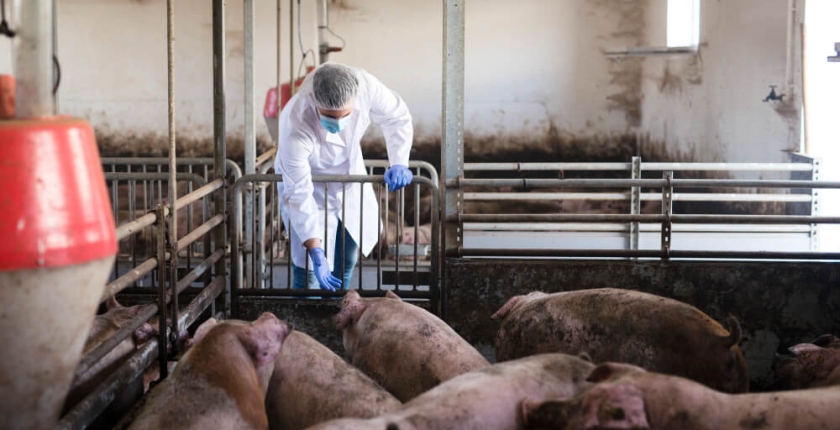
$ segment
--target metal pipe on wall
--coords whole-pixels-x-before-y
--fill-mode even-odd
[[[290,85],[290,96],[295,94],[296,88],[294,84],[295,80],[294,59],[294,0],[289,0],[289,42],[290,51],[289,55],[290,61],[289,68],[290,66],[290,75],[289,79]],[[278,99],[280,99],[280,87],[278,87]],[[279,117],[279,110],[278,115]]]
[[[798,29],[796,25],[797,19],[797,8],[796,6],[797,0],[789,0],[787,8],[787,28],[786,51],[785,85],[783,92],[784,93],[790,96],[792,94],[793,86],[793,68],[796,36],[794,32],[798,33]]]
[[[53,73],[52,81],[54,87],[59,81],[60,77],[60,73],[58,61],[58,39],[57,28],[58,24],[57,19],[57,0],[52,0],[52,56],[56,64],[52,69]],[[59,109],[58,102],[58,96],[57,87],[55,87],[55,91],[53,93],[53,115],[57,114]]]
[[[226,179],[226,168],[225,163],[226,159],[225,92],[225,0],[213,0],[212,7],[213,37],[213,94],[214,116],[214,174],[216,179]],[[222,187],[214,197],[216,214],[225,214],[226,200],[226,187]],[[226,245],[226,228],[216,228],[215,247],[223,249]],[[216,279],[221,277],[224,284],[226,276],[226,259],[221,259],[216,263],[215,272]],[[225,294],[223,312],[229,316],[230,308],[229,295]]]
[[[276,5],[277,9],[276,14],[276,61],[277,65],[276,70],[276,81],[277,99],[276,97],[278,117],[275,121],[279,121],[279,114],[281,106],[281,101],[280,92],[282,84],[282,75],[281,77],[282,64],[281,57],[282,35],[281,31],[282,27],[282,0],[276,0]]]
[[[327,0],[317,0],[318,39],[319,53],[319,62],[322,64],[328,61],[329,51],[329,47],[327,34],[328,22],[328,9]]]
[[[50,116],[54,114],[54,102],[52,94],[53,81],[52,44],[53,9],[52,0],[15,0],[15,7],[18,24],[17,33],[13,39],[13,73],[16,84],[16,117],[21,118]]]
[[[256,150],[254,102],[254,65],[253,61],[254,51],[254,0],[244,0],[244,71],[245,115],[244,167],[245,174],[254,174],[256,167]],[[252,225],[254,221],[254,208],[253,199],[249,196],[257,190],[253,189],[248,191],[249,197],[245,199],[245,219],[246,225]],[[253,234],[252,229],[246,229],[246,241],[251,243]],[[246,256],[248,267],[252,266],[254,255],[250,253]]]
[[[177,170],[177,158],[175,112],[174,73],[174,0],[167,0],[167,69],[168,91],[168,116],[169,150],[169,218],[170,274],[169,281],[172,285],[178,279],[178,256],[174,249],[177,245],[177,223],[178,219],[176,210],[177,196],[177,184],[176,180]],[[172,333],[179,333],[180,329],[177,325],[177,320],[172,318]],[[178,309],[176,294],[173,299],[173,315],[177,315]],[[167,315],[165,303],[159,303],[161,314]]]
[[[446,183],[444,187],[444,220],[456,214],[462,206],[461,187],[450,185],[451,181],[455,181],[463,175],[464,169],[463,151],[464,115],[464,71],[465,57],[464,53],[465,41],[465,0],[444,0],[443,27],[443,94],[442,117],[443,142],[441,149],[442,175]],[[446,222],[443,229],[443,247],[462,246],[462,224]],[[442,288],[443,292],[442,303],[446,303],[446,281],[444,277]],[[445,307],[441,311],[441,317],[445,318]]]
[[[245,174],[250,174],[255,173],[256,149],[256,145],[255,130],[256,126],[254,106],[254,0],[244,0],[244,77],[245,115],[244,170]],[[246,214],[252,211],[252,207],[246,207]]]

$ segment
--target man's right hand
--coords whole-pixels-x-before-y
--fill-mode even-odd
[[[314,272],[321,288],[332,292],[341,287],[341,280],[332,275],[324,250],[318,246],[310,250],[310,256],[314,265]]]

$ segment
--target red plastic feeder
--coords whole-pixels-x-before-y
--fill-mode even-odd
[[[92,128],[86,121],[68,116],[32,119],[0,121],[0,244],[0,287],[3,291],[0,306],[0,383],[0,428],[54,428],[70,384],[117,252],[115,228],[100,159]]]

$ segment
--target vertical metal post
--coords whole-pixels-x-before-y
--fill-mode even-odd
[[[661,249],[665,255],[665,260],[669,259],[670,251],[672,247],[672,226],[670,218],[672,211],[672,203],[673,189],[671,182],[673,179],[673,171],[663,172],[663,178],[667,180],[667,185],[662,190],[662,213],[665,217],[665,219],[662,223],[661,228]]]
[[[443,27],[443,93],[442,122],[443,140],[441,157],[444,194],[444,219],[457,214],[462,210],[462,194],[460,188],[450,188],[445,185],[447,180],[460,178],[463,174],[464,90],[464,67],[465,63],[464,50],[465,0],[444,0]],[[462,246],[462,222],[451,223],[447,222],[444,226],[443,249],[454,246]],[[441,317],[445,319],[445,306],[447,290],[447,281],[444,276],[442,288],[443,293],[441,311]]]
[[[281,106],[281,94],[280,92],[282,83],[281,70],[282,65],[281,56],[282,35],[281,31],[282,27],[282,0],[276,0],[277,13],[276,14],[276,60],[277,66],[276,70],[277,80],[276,84],[277,96],[277,103],[278,121],[279,119],[279,114]],[[276,145],[279,142],[275,142]]]
[[[640,194],[640,187],[635,186],[631,187],[630,202],[630,211],[631,215],[636,215],[640,214],[641,207]],[[630,250],[639,250],[639,222],[630,222]],[[632,164],[631,179],[641,179],[641,157],[635,155],[632,159]]]
[[[819,231],[819,224],[810,224],[810,247],[811,251],[819,251],[820,247],[818,231]],[[811,205],[810,216],[819,216],[819,189],[811,189]],[[816,158],[811,159],[812,165],[811,177],[810,180],[815,181],[819,181],[819,174],[820,160]]]
[[[214,116],[214,172],[215,178],[221,178],[226,179],[226,167],[225,162],[226,158],[225,93],[225,0],[213,0],[213,10],[212,14],[213,28],[213,94]],[[215,214],[225,214],[226,204],[226,194],[227,186],[225,185],[214,196]],[[224,224],[216,228],[215,247],[219,249],[224,249],[227,243],[226,238],[226,228]],[[226,258],[221,258],[216,264],[215,273],[216,277],[226,277]],[[226,281],[222,281],[227,286],[223,304],[223,311],[226,317],[230,315],[230,288]]]
[[[319,53],[319,63],[322,64],[328,61],[329,51],[329,46],[327,38],[328,18],[328,7],[327,0],[317,0],[318,39]]]
[[[244,124],[245,135],[244,140],[244,175],[255,173],[256,150],[254,98],[254,0],[244,0],[244,25],[244,95],[245,99]],[[245,188],[246,193],[244,210],[245,222],[245,243],[251,244],[253,251],[254,237],[253,227],[254,223],[254,195],[257,191],[257,183]],[[244,273],[248,273],[248,286],[252,289],[256,284],[256,280],[250,275],[256,272],[255,268],[258,263],[257,256],[254,252],[248,252],[245,259],[246,269]]]
[[[290,71],[290,96],[294,95],[296,90],[295,83],[294,56],[294,0],[289,0],[289,24],[290,60],[290,65],[289,63]],[[280,89],[278,86],[278,99],[280,99]],[[279,110],[278,113],[279,116]],[[278,134],[279,137],[279,131]]]
[[[176,176],[177,170],[176,137],[174,87],[174,0],[167,0],[167,59],[168,81],[168,108],[169,142],[169,223],[170,227],[168,245],[170,256],[169,263],[170,267],[169,288],[171,295],[172,315],[171,321],[172,327],[171,335],[176,337],[180,330],[178,326],[178,304],[176,286],[178,279],[178,251],[177,247],[178,239],[178,215],[176,210],[177,190],[177,183]],[[165,309],[165,303],[161,303],[159,309]]]
[[[262,183],[259,187],[259,193],[257,199],[257,234],[254,240],[257,246],[257,254],[255,258],[257,263],[257,268],[255,276],[255,281],[258,288],[265,288],[264,284],[266,259],[265,258],[265,252],[266,206],[266,194],[269,188],[273,186],[276,190],[276,185],[272,183]]]
[[[166,272],[165,268],[166,256],[166,247],[165,242],[166,238],[165,227],[166,223],[165,214],[165,207],[161,204],[156,207],[156,222],[153,228],[155,233],[156,243],[156,253],[158,264],[157,272],[158,276],[158,298],[159,332],[158,345],[159,351],[158,355],[160,378],[161,381],[168,376],[167,358],[167,344],[168,346],[166,318],[168,308],[166,306]]]
[[[57,62],[58,54],[58,43],[57,28],[58,24],[57,19],[57,0],[51,0],[52,4],[51,6],[52,10],[52,56]],[[60,72],[55,64],[51,69],[53,73],[52,78],[53,88],[58,81],[60,76]],[[58,102],[58,92],[56,91],[52,94],[53,106],[53,115],[57,114],[59,109]]]
[[[13,40],[13,72],[16,84],[16,116],[20,118],[52,116],[54,112],[54,104],[52,94],[53,80],[52,43],[53,8],[52,0],[15,0],[15,5],[17,24],[17,33]]]

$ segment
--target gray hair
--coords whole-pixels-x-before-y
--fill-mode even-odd
[[[321,109],[336,110],[344,109],[349,101],[351,101],[356,94],[359,86],[359,81],[352,69],[341,64],[335,63],[325,63],[318,68],[314,73],[313,80],[313,90],[316,103]]]

